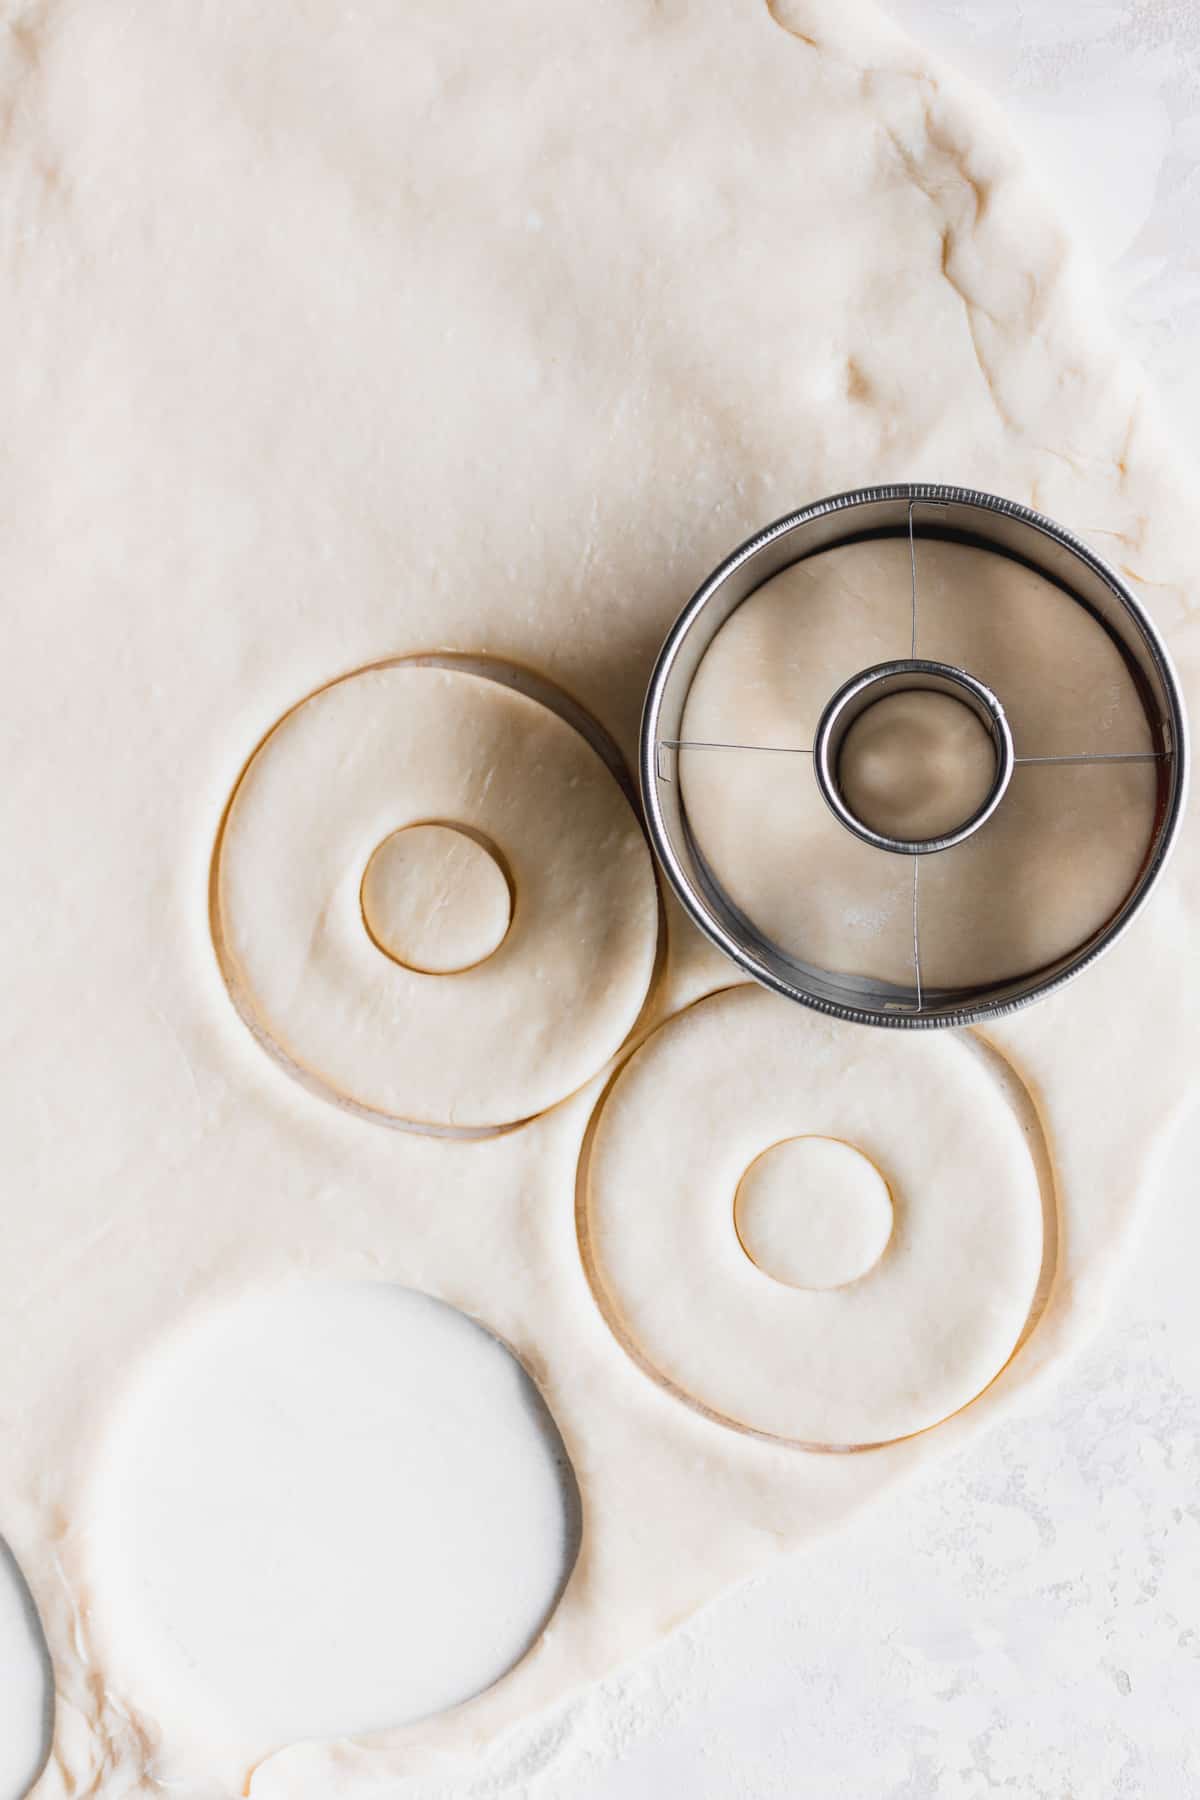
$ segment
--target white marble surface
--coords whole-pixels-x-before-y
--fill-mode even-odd
[[[830,1545],[717,1603],[650,1657],[567,1707],[551,1726],[517,1736],[470,1780],[420,1792],[460,1800],[503,1794],[539,1800],[775,1800],[974,1800],[1000,1792],[1037,1800],[1184,1800],[1200,1795],[1200,1342],[1195,1275],[1200,1259],[1200,1116],[1178,1145],[1120,1304],[1050,1398]],[[1058,200],[1093,249],[1122,329],[1158,377],[1183,454],[1200,451],[1200,9],[1182,0],[893,0],[892,13],[1003,100]],[[36,1729],[38,1674],[22,1619],[0,1579],[0,1800],[20,1791]]]

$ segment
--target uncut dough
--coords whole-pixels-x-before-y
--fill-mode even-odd
[[[458,669],[398,664],[347,675],[290,710],[255,751],[231,799],[214,866],[214,927],[232,994],[254,1027],[283,1057],[337,1098],[388,1118],[468,1129],[514,1123],[547,1108],[586,1082],[616,1052],[638,1016],[652,975],[657,933],[657,895],[647,843],[618,782],[583,737],[548,708],[500,683]],[[444,977],[411,968],[383,954],[366,929],[361,888],[375,851],[394,831],[433,820],[459,825],[497,843],[516,895],[512,923],[492,955]]]
[[[48,0],[1,37],[0,316],[6,340],[3,522],[5,817],[5,1236],[0,1285],[0,1524],[33,1590],[55,1664],[55,1742],[37,1798],[359,1800],[428,1769],[444,1795],[459,1759],[643,1647],[731,1583],[818,1537],[1002,1416],[1095,1330],[1135,1234],[1144,1182],[1200,1060],[1200,871],[1195,813],[1145,919],[1084,979],[991,1034],[1038,1100],[1062,1220],[1057,1280],[1031,1339],[986,1393],[937,1431],[872,1454],[814,1457],[711,1424],[633,1366],[594,1305],[576,1250],[573,1179],[595,1088],[521,1131],[473,1145],[378,1129],[285,1081],[235,1016],[211,950],[207,882],[217,824],[247,752],[300,696],[379,658],[441,649],[477,651],[542,670],[600,718],[630,758],[652,657],[684,598],[736,543],[798,503],[869,481],[952,480],[1026,501],[1088,536],[1128,574],[1167,633],[1195,711],[1200,670],[1193,592],[1196,487],[1160,428],[1143,380],[1111,343],[1089,279],[988,104],[856,0],[701,0],[684,8],[618,0],[602,6],[314,0],[302,9]],[[202,1768],[179,1749],[194,1713],[186,1683],[153,1710],[101,1650],[88,1488],[139,1373],[198,1312],[298,1274],[402,1281],[477,1315],[534,1370],[581,1481],[582,1552],[549,1634],[507,1679],[454,1713],[365,1741],[300,1742],[252,1769],[253,1743],[215,1736]],[[661,1012],[728,981],[727,967],[675,916]]]
[[[1144,863],[1155,819],[1156,776],[1153,763],[1017,767],[997,813],[965,843],[923,859],[920,872],[920,960],[925,986],[952,989],[1005,980],[1045,966],[1089,939],[1121,907]],[[678,756],[683,796],[696,844],[723,890],[785,953],[803,963],[907,986],[913,979],[912,871],[908,859],[859,841],[833,817],[818,791],[810,757],[686,748]],[[995,691],[1009,718],[1016,757],[1149,751],[1150,731],[1129,672],[1108,635],[1051,582],[1006,558],[935,540],[917,540],[918,655],[966,669]],[[844,681],[874,663],[909,655],[911,645],[911,566],[907,539],[887,539],[840,547],[795,564],[751,595],[719,630],[699,666],[682,716],[684,742],[811,747],[822,709]]]
[[[757,988],[740,987],[702,1001],[662,1027],[628,1062],[603,1103],[582,1182],[579,1224],[586,1257],[614,1329],[659,1377],[700,1407],[741,1426],[800,1444],[830,1447],[876,1444],[925,1430],[972,1400],[1007,1362],[1030,1317],[1043,1266],[1043,1204],[1037,1169],[1020,1120],[968,1038],[921,1033],[897,1059],[889,1035],[831,1021]],[[885,1255],[858,1282],[822,1293],[768,1280],[744,1253],[734,1225],[735,1194],[744,1172],[770,1146],[803,1133],[837,1138],[861,1151],[886,1176],[896,1217]]]

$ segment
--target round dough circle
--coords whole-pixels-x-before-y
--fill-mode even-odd
[[[986,802],[996,774],[996,755],[987,731],[969,707],[944,692],[913,690],[890,694],[872,704],[849,725],[838,756],[837,780],[845,803],[858,820],[877,832],[910,843],[953,833]]]
[[[573,1551],[573,1481],[556,1427],[511,1352],[473,1320],[429,1295],[382,1282],[318,1280],[251,1292],[188,1321],[146,1359],[115,1415],[94,1480],[89,1528],[89,1586],[108,1653],[151,1717],[184,1720],[203,1742],[234,1732],[259,1755],[304,1737],[335,1737],[396,1726],[457,1705],[507,1672],[536,1638],[557,1605]]]
[[[706,998],[659,1028],[628,1062],[603,1100],[581,1178],[578,1221],[583,1254],[598,1301],[617,1336],[651,1374],[707,1415],[744,1429],[816,1447],[868,1445],[902,1438],[938,1423],[973,1399],[1005,1365],[1031,1315],[1043,1262],[1042,1189],[1020,1123],[997,1078],[968,1034],[917,1034],[898,1051],[892,1036],[836,1023],[751,986]],[[779,1140],[808,1135],[835,1137],[855,1146],[888,1176],[895,1221],[885,1253],[863,1279],[830,1291],[803,1290],[765,1279],[738,1242],[729,1199],[753,1158]]]
[[[860,1150],[838,1139],[807,1135],[776,1143],[755,1158],[738,1183],[734,1207],[735,1228],[744,1251],[764,1274],[793,1287],[823,1291],[844,1286],[868,1273],[885,1251],[895,1220],[886,1178]]]
[[[361,901],[364,926],[377,947],[397,962],[420,973],[448,974],[465,971],[488,958],[501,944],[511,921],[511,899],[507,880],[497,856],[473,834],[443,823],[410,825],[390,834],[373,851],[362,877]]]
[[[300,1077],[334,1100],[400,1122],[463,1129],[497,1128],[531,1117],[578,1089],[618,1050],[638,1016],[653,972],[657,935],[657,889],[642,829],[612,773],[580,733],[547,707],[497,681],[456,669],[400,662],[357,671],[322,689],[289,711],[258,746],[233,793],[215,853],[213,933],[230,992],[256,1035]],[[512,924],[493,955],[452,977],[419,972],[382,955],[364,927],[360,884],[373,850],[398,830],[448,820],[495,845],[512,880]]]

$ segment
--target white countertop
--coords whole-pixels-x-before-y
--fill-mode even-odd
[[[770,1576],[722,1599],[653,1654],[569,1706],[572,1723],[537,1773],[532,1736],[493,1758],[472,1781],[435,1789],[444,1800],[527,1794],[534,1800],[738,1800],[972,1800],[998,1791],[1034,1800],[1183,1800],[1200,1794],[1200,1352],[1195,1270],[1200,1266],[1200,1116],[1175,1151],[1121,1302],[1037,1413],[1015,1420],[812,1555],[781,1563]],[[1184,455],[1200,446],[1200,7],[1172,0],[892,0],[893,14],[998,95],[1098,260],[1124,333],[1159,379]],[[0,1581],[0,1800],[21,1783],[37,1686],[21,1622]]]

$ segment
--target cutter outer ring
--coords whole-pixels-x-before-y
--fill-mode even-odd
[[[742,973],[785,998],[841,1021],[894,1030],[925,1030],[983,1025],[1011,1016],[1036,1001],[1052,996],[1114,948],[1144,907],[1169,860],[1185,817],[1190,778],[1190,736],[1183,694],[1170,653],[1141,602],[1117,572],[1071,531],[1023,504],[978,490],[938,483],[897,483],[849,490],[821,499],[776,520],[738,546],[704,581],[681,610],[662,645],[646,690],[639,744],[639,776],[648,837],[671,888],[690,920]],[[765,561],[785,537],[817,521],[865,506],[966,507],[1019,525],[1063,550],[1114,598],[1133,627],[1160,689],[1165,717],[1161,721],[1174,768],[1167,803],[1139,883],[1111,923],[1075,956],[1014,992],[950,1002],[925,1012],[902,1006],[879,1008],[831,998],[800,985],[784,966],[742,945],[718,918],[682,862],[672,841],[659,790],[658,751],[663,710],[682,650],[712,602],[755,561]],[[777,559],[763,581],[799,558]],[[723,619],[710,630],[709,642]]]

